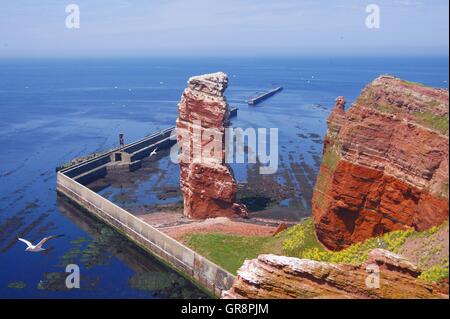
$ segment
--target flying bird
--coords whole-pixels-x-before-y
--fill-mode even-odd
[[[42,239],[38,244],[34,245],[29,241],[25,239],[21,238],[18,238],[18,240],[26,244],[27,246],[28,247],[24,250],[26,251],[31,252],[40,252],[46,250],[46,249],[42,247],[46,242],[52,239],[60,237],[62,237],[65,235],[56,235],[54,236],[49,236]]]
[[[157,152],[158,148],[156,148],[151,152],[150,157],[151,157],[157,154]]]

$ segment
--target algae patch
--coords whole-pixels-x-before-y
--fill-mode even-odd
[[[8,288],[15,289],[23,289],[27,287],[26,283],[22,281],[17,281],[19,282],[12,282],[8,284]]]

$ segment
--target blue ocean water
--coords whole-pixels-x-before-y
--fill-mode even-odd
[[[239,108],[238,118],[232,121],[234,126],[247,127],[278,128],[280,144],[280,167],[286,171],[285,179],[295,178],[291,164],[305,160],[315,171],[314,156],[320,156],[322,148],[320,141],[326,130],[326,119],[337,95],[344,95],[350,104],[359,94],[364,86],[379,75],[388,73],[408,80],[436,87],[448,87],[448,58],[396,58],[220,59],[48,60],[24,60],[16,59],[0,60],[0,207],[0,298],[78,298],[142,298],[205,297],[199,289],[95,220],[91,220],[56,196],[55,187],[55,167],[76,157],[116,146],[118,132],[124,132],[127,141],[132,141],[148,134],[173,125],[177,116],[177,103],[189,77],[193,75],[221,71],[229,74],[230,82],[226,95],[230,104]],[[17,235],[35,242],[45,235],[62,233],[66,236],[50,242],[48,252],[36,255],[25,253],[23,244],[16,240]],[[66,291],[60,286],[65,267],[69,262],[80,265],[82,277],[82,288]],[[245,102],[247,98],[274,86],[284,86],[283,92],[255,107],[248,107]],[[247,170],[238,165],[232,165],[238,180],[248,180]],[[297,204],[302,215],[308,214],[308,202]],[[309,194],[298,185],[299,192],[305,192],[302,200],[307,201]],[[304,182],[312,184],[314,177]]]

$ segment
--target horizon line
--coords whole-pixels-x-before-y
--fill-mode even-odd
[[[29,60],[48,59],[72,60],[77,59],[83,60],[86,59],[162,59],[170,60],[177,59],[233,59],[237,58],[242,59],[260,59],[283,58],[287,59],[304,58],[310,59],[351,58],[378,58],[376,59],[390,58],[449,58],[449,53],[440,53],[433,54],[403,54],[381,55],[360,54],[338,55],[289,55],[285,54],[263,55],[245,55],[247,54],[239,55],[187,55],[183,56],[175,55],[135,55],[101,56],[97,55],[87,56],[13,56],[0,56],[0,59],[6,60],[7,59],[25,59]]]

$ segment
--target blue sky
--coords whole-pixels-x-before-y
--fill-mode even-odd
[[[419,55],[448,55],[449,0],[219,0],[21,0],[0,0],[0,57],[95,57],[198,56],[263,56],[286,55],[290,56]],[[69,30],[65,26],[65,6],[71,3],[79,4],[81,12],[81,28]],[[381,29],[368,29],[364,23],[367,16],[365,9],[370,2],[379,5],[381,12]]]

